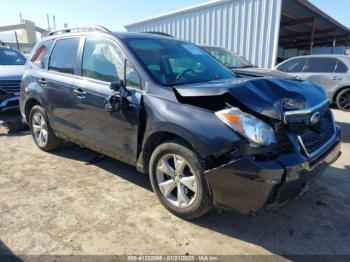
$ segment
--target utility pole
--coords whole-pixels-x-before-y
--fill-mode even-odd
[[[55,15],[53,15],[53,27],[55,31],[56,29],[56,22]]]
[[[19,43],[18,40],[17,32],[15,31],[14,31],[16,43],[18,51],[21,52],[20,49]]]
[[[48,27],[48,31],[51,31],[50,20],[49,14],[47,14],[47,19]]]

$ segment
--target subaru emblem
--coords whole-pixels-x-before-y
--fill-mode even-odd
[[[310,123],[313,125],[317,124],[321,117],[321,116],[320,112],[316,112],[311,116],[310,121]]]

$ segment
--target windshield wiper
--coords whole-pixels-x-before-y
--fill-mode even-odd
[[[184,85],[197,84],[206,83],[222,79],[224,78],[216,78],[209,80],[205,81],[193,82],[179,82],[181,83],[174,82],[163,85],[165,86],[177,86]]]

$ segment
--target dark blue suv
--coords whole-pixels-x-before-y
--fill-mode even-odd
[[[213,207],[238,210],[243,213],[257,214],[286,205],[306,191],[307,187],[340,156],[340,131],[333,118],[325,92],[317,85],[292,79],[264,78],[239,78],[215,59],[194,44],[169,37],[148,33],[113,33],[102,27],[90,27],[55,32],[36,45],[23,77],[20,106],[22,115],[30,127],[35,142],[40,149],[47,151],[57,149],[65,139],[135,166],[141,173],[148,173],[154,191],[162,204],[174,214],[187,219],[196,218],[208,212]]]
[[[24,66],[26,62],[26,58],[21,54],[15,50],[11,48],[4,46],[0,46],[0,111],[18,106],[20,91],[20,84],[21,80],[24,70]]]

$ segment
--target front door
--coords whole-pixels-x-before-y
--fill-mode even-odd
[[[74,83],[74,91],[77,101],[76,110],[73,111],[71,116],[79,129],[81,143],[99,152],[119,159],[132,164],[136,163],[140,107],[141,99],[140,80],[137,74],[129,62],[127,62],[119,47],[112,41],[99,38],[86,38],[82,57],[81,70],[81,76],[76,79]],[[107,112],[105,108],[105,100],[115,92],[110,88],[110,84],[117,80],[123,80],[128,90],[128,105],[119,112]]]

